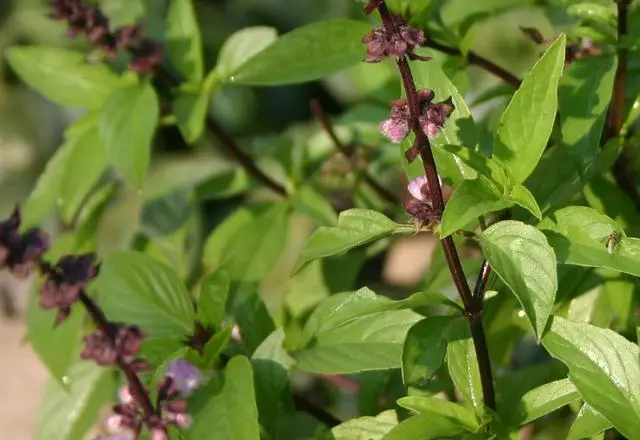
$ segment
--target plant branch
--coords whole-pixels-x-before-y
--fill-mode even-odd
[[[351,158],[351,154],[347,147],[341,142],[337,135],[331,122],[317,99],[313,99],[310,103],[310,107],[313,114],[324,130],[331,139],[336,149],[349,160]],[[392,204],[396,205],[401,202],[395,195],[384,187],[373,178],[367,170],[361,170],[363,179],[381,198]]]
[[[518,77],[491,61],[483,57],[472,51],[469,51],[466,57],[470,64],[480,67],[498,77],[515,88],[519,88],[521,81]],[[461,51],[457,48],[449,46],[433,41],[427,37],[427,41],[423,45],[423,47],[427,47],[449,55],[462,57],[464,56]]]
[[[316,418],[316,419],[330,427],[334,427],[340,425],[342,421],[321,407],[314,404],[303,396],[297,393],[293,393],[294,404],[297,410],[308,413]]]
[[[446,260],[459,295],[463,303],[470,326],[471,334],[478,363],[485,405],[495,411],[496,406],[490,360],[482,323],[482,303],[473,297],[463,271],[460,259],[452,237],[449,236],[441,240]],[[422,159],[428,187],[434,208],[441,214],[444,210],[444,202],[440,183],[434,158],[428,138],[420,127],[419,118],[421,113],[420,104],[416,87],[407,58],[404,56],[396,59],[407,98],[410,113],[412,130],[415,136],[415,143]],[[386,5],[385,1],[381,1],[377,7],[387,34],[391,35],[398,32],[396,25]]]
[[[150,420],[153,416],[158,415],[156,411],[144,386],[143,386],[136,373],[131,369],[129,365],[118,356],[118,365],[124,374],[128,383],[131,394],[142,407],[146,421]],[[79,297],[80,301],[87,311],[92,320],[102,333],[107,336],[111,344],[115,348],[115,341],[116,337],[114,329],[95,302],[83,291]]]

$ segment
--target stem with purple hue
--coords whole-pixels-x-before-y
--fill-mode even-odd
[[[346,147],[340,140],[335,132],[332,124],[318,101],[314,99],[311,101],[310,106],[312,112],[324,130],[331,139],[335,147],[345,158],[349,159],[351,156],[349,151]],[[362,176],[366,183],[383,199],[391,204],[396,205],[400,202],[398,198],[374,179],[366,170],[362,170]]]
[[[483,394],[484,404],[492,410],[496,410],[495,396],[491,366],[484,330],[482,326],[482,309],[483,303],[473,296],[464,274],[459,256],[452,237],[449,236],[441,240],[446,260],[459,295],[464,306],[466,316],[469,322],[471,334],[478,363]],[[412,130],[415,136],[415,144],[418,148],[423,164],[429,192],[433,197],[432,204],[441,214],[444,210],[444,201],[434,158],[428,138],[423,132],[420,126],[419,119],[421,111],[416,87],[407,58],[403,56],[396,60],[406,94],[410,113]],[[385,29],[388,35],[397,33],[397,27],[384,1],[381,1],[377,7]]]

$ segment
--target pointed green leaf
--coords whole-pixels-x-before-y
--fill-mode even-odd
[[[110,94],[120,83],[120,78],[104,64],[92,64],[85,60],[85,54],[58,47],[48,46],[15,46],[7,50],[7,58],[11,66],[22,79],[30,86],[54,102],[63,106],[73,107],[94,108],[101,106]]]
[[[397,416],[395,410],[389,410],[381,413],[374,417],[366,416],[349,420],[333,428],[330,435],[325,438],[323,436],[322,440],[380,440],[394,427],[398,424]]]
[[[333,255],[341,255],[351,249],[393,234],[410,232],[414,229],[408,225],[399,225],[377,211],[362,209],[350,209],[340,213],[337,227],[320,227],[312,234],[297,263],[294,273],[301,269],[304,265],[313,260]]]
[[[211,380],[210,385],[197,391],[190,400],[189,413],[193,419],[192,424],[184,432],[185,440],[260,440],[260,432],[258,418],[258,410],[256,405],[253,374],[250,361],[246,357],[238,355],[231,359],[225,369],[224,384],[220,390],[212,396],[217,384]]]
[[[453,420],[440,416],[430,415],[421,415],[410,417],[402,422],[384,436],[381,440],[431,440],[448,438],[466,432],[465,427]]]
[[[110,95],[101,112],[99,127],[100,136],[107,150],[110,161],[122,177],[130,184],[137,188],[141,188],[145,180],[151,154],[151,144],[158,120],[159,114],[159,107],[158,98],[154,89],[147,81],[139,84],[135,84],[120,88]]]
[[[473,411],[459,404],[435,397],[423,396],[410,396],[404,397],[398,400],[398,405],[422,415],[430,415],[441,416],[456,422],[464,426],[470,431],[474,431],[480,426]]]
[[[227,326],[216,332],[210,340],[205,344],[204,351],[202,358],[203,360],[202,369],[211,369],[216,367],[218,359],[231,340],[233,328],[232,326]]]
[[[202,40],[196,14],[194,9],[193,0],[171,0],[166,16],[165,29],[165,44],[170,58],[172,62],[180,72],[187,80],[198,82],[203,79],[203,55]]]
[[[231,83],[253,85],[277,85],[307,82],[330,75],[362,61],[366,51],[360,39],[371,30],[369,23],[346,19],[336,19],[312,23],[294,30],[284,35],[244,63],[229,80]]]
[[[222,46],[215,70],[218,77],[225,81],[234,76],[242,67],[247,62],[274,42],[278,37],[276,28],[264,26],[256,26],[242,29],[236,32],[229,37]]]
[[[547,50],[524,80],[502,115],[496,135],[493,156],[508,169],[516,182],[521,183],[528,177],[536,166],[545,148],[552,130],[557,109],[557,92],[559,80],[563,72],[566,38],[562,34]]]
[[[578,440],[593,437],[614,426],[606,418],[587,403],[584,403],[580,409],[567,435],[566,440]]]
[[[548,383],[527,392],[521,399],[518,409],[518,414],[515,415],[507,414],[510,419],[521,426],[533,421],[550,413],[574,401],[580,399],[580,395],[573,384],[567,379],[560,380]],[[509,411],[513,412],[513,408],[504,410]]]
[[[600,267],[613,269],[640,277],[640,239],[625,237],[619,227],[612,219],[588,207],[571,206],[559,210],[543,220],[537,227],[544,232],[557,255],[560,263],[591,267]],[[617,232],[619,235],[610,254],[607,246],[607,240],[612,232]]]
[[[520,206],[528,211],[533,214],[536,219],[541,220],[542,218],[542,214],[540,208],[537,203],[534,197],[528,189],[524,185],[518,184],[512,188],[510,193],[508,197],[509,201]]]
[[[65,386],[53,380],[49,381],[45,389],[43,400],[38,411],[35,431],[35,438],[39,440],[77,440],[85,438],[90,428],[94,426],[103,406],[111,400],[116,386],[113,373],[110,369],[96,365],[94,362],[79,361],[70,369]]]
[[[597,327],[584,323],[577,323],[554,316],[550,328],[542,342],[551,355],[564,363],[569,369],[569,377],[587,403],[612,422],[616,429],[626,436],[632,438],[640,431],[640,350],[638,346],[611,330]]]
[[[482,408],[483,404],[483,400],[481,383],[478,364],[468,322],[463,319],[458,319],[450,324],[447,335],[448,346],[447,347],[447,364],[449,372],[455,386],[469,403],[477,408]]]
[[[159,337],[185,336],[192,333],[195,317],[194,309],[191,298],[184,285],[171,268],[140,252],[128,251],[109,255],[101,265],[100,273],[93,286],[98,295],[98,299],[108,319],[118,322],[125,322],[138,325],[151,335]]]
[[[493,269],[508,286],[521,304],[538,339],[542,336],[553,306],[557,289],[557,280],[556,259],[553,249],[549,245],[545,236],[533,227],[517,221],[502,221],[491,226],[480,235],[480,243],[485,257]]]
[[[228,293],[230,288],[230,277],[228,272],[224,269],[221,269],[208,276],[202,281],[200,295],[198,299],[197,318],[203,325],[215,328],[219,328],[225,313]]]

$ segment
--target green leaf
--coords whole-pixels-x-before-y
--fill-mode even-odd
[[[478,363],[476,358],[474,346],[467,321],[463,319],[458,319],[450,324],[447,336],[448,345],[447,350],[447,364],[449,372],[455,386],[469,403],[477,408],[483,408],[482,391]]]
[[[171,0],[166,16],[165,27],[165,44],[170,58],[172,62],[183,75],[190,81],[198,82],[203,79],[203,55],[202,40],[196,14],[192,0]]]
[[[571,206],[559,210],[543,220],[537,227],[544,232],[557,255],[560,263],[591,267],[602,267],[616,270],[640,277],[640,240],[635,238],[628,238],[619,230],[619,226],[611,219],[588,207]],[[607,248],[607,240],[612,232],[619,232],[619,237],[610,254]]]
[[[542,342],[551,355],[564,363],[569,369],[569,377],[587,403],[612,422],[616,429],[626,436],[633,438],[640,429],[640,376],[639,347],[622,336],[608,329],[604,329],[584,323],[576,323],[555,316],[550,327]]]
[[[86,437],[87,433],[95,424],[103,405],[110,401],[116,386],[113,373],[110,369],[99,366],[93,362],[79,361],[70,369],[65,387],[54,380],[50,380],[45,387],[43,400],[38,411],[35,432],[35,439],[40,440],[80,440]]]
[[[614,8],[608,5],[606,6],[598,4],[595,2],[579,2],[581,3],[571,4],[567,9],[567,14],[587,20],[597,21],[601,23],[606,24],[614,28],[617,21]]]
[[[306,185],[296,190],[294,197],[294,203],[297,210],[306,214],[320,225],[332,227],[337,225],[338,218],[334,209],[325,196],[316,191],[312,186]]]
[[[215,69],[216,75],[223,81],[231,79],[242,67],[246,63],[252,58],[269,46],[278,39],[277,29],[266,26],[256,26],[244,28],[238,31],[233,34],[226,40],[221,49]]]
[[[559,80],[563,70],[566,38],[562,34],[548,49],[523,81],[520,87],[516,92],[501,117],[495,139],[493,156],[508,169],[517,183],[523,182],[531,173],[536,166],[545,148],[552,130],[557,109],[557,92]]]
[[[573,384],[567,379],[563,379],[545,384],[529,391],[522,397],[516,414],[513,414],[513,408],[506,408],[506,416],[520,426],[524,425],[548,414],[574,401],[580,399],[580,395]]]
[[[98,295],[98,300],[108,319],[115,321],[136,324],[153,336],[161,337],[186,336],[192,332],[195,318],[194,307],[186,288],[171,268],[140,252],[128,251],[112,254],[106,257],[100,268],[100,273],[93,286]]]
[[[286,352],[283,347],[283,342],[285,337],[283,329],[277,329],[263,341],[253,354],[251,360],[254,372],[254,384],[256,392],[256,398],[260,417],[259,418],[262,428],[270,435],[275,437],[277,425],[280,421],[295,414],[295,410],[288,375],[290,369],[295,362]]]
[[[432,316],[421,320],[411,327],[405,339],[402,351],[402,374],[405,387],[424,388],[443,364],[446,353],[448,328],[454,317],[448,316]]]
[[[440,416],[451,420],[465,426],[467,430],[474,431],[480,426],[473,411],[459,404],[439,398],[426,396],[410,396],[401,398],[397,402],[399,406],[415,412],[421,415],[425,415]]]
[[[227,326],[214,334],[212,338],[206,343],[202,357],[203,359],[202,369],[211,369],[215,367],[219,357],[226,347],[231,339],[233,327]]]
[[[333,255],[340,255],[352,249],[393,234],[411,232],[414,228],[408,225],[399,225],[377,211],[357,208],[347,210],[340,213],[337,227],[320,227],[310,237],[293,272],[296,272],[309,262],[313,260]]]
[[[562,140],[583,176],[589,172],[593,161],[598,153],[608,105],[611,99],[613,84],[617,63],[615,57],[611,56],[587,57],[572,63],[566,70],[560,82],[559,95],[559,113],[561,124]]]
[[[365,47],[361,41],[362,37],[370,31],[370,25],[364,22],[346,19],[336,19],[312,23],[298,28],[283,36],[243,64],[229,80],[231,83],[253,85],[279,85],[306,82],[316,80],[337,72],[362,61],[365,55]]]
[[[441,131],[431,142],[435,159],[442,178],[457,184],[463,179],[472,179],[476,177],[476,172],[465,164],[461,159],[440,148],[444,145],[464,145],[475,148],[478,142],[476,127],[469,110],[461,94],[451,82],[438,63],[432,62],[413,62],[411,66],[417,89],[428,88],[434,91],[436,101],[441,101],[451,97],[455,108]],[[418,174],[423,175],[421,160],[417,160],[406,168],[410,178],[415,178]],[[411,139],[409,138],[404,145],[406,150],[410,145]]]
[[[326,437],[326,440],[380,440],[391,430],[398,424],[397,416],[395,410],[389,410],[381,413],[374,417],[367,416],[351,419],[331,429],[331,435]]]
[[[579,440],[585,438],[590,438],[599,434],[613,426],[605,417],[588,404],[584,403],[580,409],[567,435],[566,440]]]
[[[218,393],[212,396],[212,389],[216,385],[213,380],[211,385],[196,391],[190,401],[189,412],[193,419],[192,424],[184,432],[185,440],[260,440],[260,432],[258,418],[258,410],[256,406],[253,375],[251,364],[247,358],[239,355],[231,359],[225,368],[224,385]]]
[[[466,429],[460,424],[445,417],[430,415],[421,415],[410,417],[403,421],[383,437],[382,440],[432,440],[445,438],[466,432]]]
[[[408,330],[422,316],[407,310],[399,310],[369,314],[346,322],[336,327],[329,328],[315,334],[314,339],[303,349],[293,354],[297,361],[297,368],[307,372],[319,374],[349,374],[363,371],[399,368],[401,364],[402,346]]]
[[[220,269],[208,276],[202,281],[199,299],[198,298],[197,320],[205,326],[210,326],[214,328],[219,328],[224,317],[228,295],[230,287],[230,277],[228,272],[224,269]]]
[[[539,340],[543,333],[554,304],[557,287],[556,257],[552,248],[544,235],[533,227],[517,221],[502,221],[491,226],[480,235],[480,243],[485,257],[493,269],[508,286],[521,304],[536,335]]]
[[[511,179],[505,169],[494,160],[485,156],[478,152],[467,147],[458,145],[445,144],[440,147],[446,151],[457,157],[460,161],[480,175],[485,177],[498,187],[503,187],[507,188],[512,186]]]
[[[531,193],[525,186],[521,184],[517,184],[512,188],[510,193],[508,197],[508,200],[515,204],[516,204],[529,211],[536,219],[540,220],[542,219],[542,215],[540,207],[539,207],[535,198]]]
[[[96,108],[102,105],[110,94],[120,83],[120,78],[104,64],[92,64],[85,60],[85,54],[58,47],[48,46],[15,46],[7,50],[7,58],[11,66],[22,79],[27,84],[54,102],[60,105],[70,107]]]
[[[159,107],[158,98],[154,89],[147,81],[142,83],[130,85],[120,88],[110,95],[101,112],[99,127],[100,136],[106,148],[112,164],[124,179],[136,188],[141,188],[145,180],[150,159],[152,139],[157,125],[159,114]]]

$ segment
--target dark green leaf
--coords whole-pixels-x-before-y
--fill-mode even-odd
[[[439,398],[426,396],[411,396],[398,399],[398,405],[422,415],[427,415],[440,416],[465,426],[467,430],[474,431],[480,426],[473,411],[459,404]]]
[[[189,428],[184,431],[185,440],[260,440],[260,432],[258,418],[258,411],[255,398],[253,373],[250,361],[245,356],[236,356],[230,360],[225,369],[224,385],[221,390],[212,396],[212,389],[215,389],[215,383],[196,392],[190,402],[190,411],[193,421]]]
[[[158,98],[154,89],[147,81],[137,84],[133,84],[118,89],[110,95],[101,112],[99,127],[100,136],[107,150],[111,163],[124,179],[136,188],[141,188],[145,180],[150,159],[151,151],[151,144],[158,120],[159,114],[159,107]]]
[[[640,277],[640,239],[625,237],[617,224],[611,219],[588,207],[571,206],[554,212],[550,217],[545,218],[538,226],[547,236],[558,257],[560,263],[591,267],[602,267],[620,271]],[[612,232],[617,232],[618,236],[609,254],[607,246],[607,240]]]
[[[379,212],[365,209],[350,209],[340,213],[337,227],[320,227],[312,234],[295,268],[294,273],[301,269],[304,265],[313,260],[333,255],[340,255],[349,250],[381,238],[395,234],[411,232],[414,228],[409,225],[397,224]]]
[[[78,361],[71,369],[64,386],[53,380],[49,381],[44,392],[44,397],[38,412],[35,431],[35,440],[81,440],[85,438],[87,433],[95,424],[103,405],[110,401],[115,389],[115,382],[113,373],[110,369],[96,365],[94,362]]]
[[[277,85],[306,82],[325,77],[362,61],[365,55],[365,47],[361,42],[362,37],[372,29],[368,23],[345,19],[336,19],[314,23],[298,28],[283,36],[243,64],[229,80],[231,83],[254,85]]]
[[[545,236],[533,227],[517,221],[502,221],[491,226],[480,235],[480,244],[483,250],[483,254],[497,274],[510,288],[522,306],[538,339],[542,336],[553,306],[557,289],[557,281],[556,258],[553,249],[549,245]]]
[[[601,56],[599,57],[590,57],[574,62],[568,67],[561,80],[559,91],[559,114],[561,122],[562,141],[566,144],[570,153],[583,176],[588,173],[599,149],[603,127],[605,122],[607,109],[611,96],[616,65],[616,59],[612,56]]]
[[[276,28],[264,26],[256,26],[242,29],[231,35],[222,46],[215,70],[215,74],[223,81],[229,80],[253,57],[262,51],[278,39]]]
[[[153,336],[168,337],[186,335],[192,333],[195,314],[191,299],[185,287],[172,269],[140,252],[129,251],[109,255],[101,265],[100,273],[93,286],[97,292],[99,301],[108,318],[115,321],[136,324]]]
[[[92,64],[85,60],[84,54],[59,47],[47,46],[14,46],[7,51],[7,58],[11,66],[26,83],[56,103],[64,106],[94,108],[101,106],[110,94],[120,83],[120,78],[104,64]]]
[[[202,369],[211,369],[216,365],[218,358],[227,346],[230,340],[231,340],[233,327],[228,326],[215,333],[211,339],[206,344],[204,348]]]
[[[545,148],[552,130],[557,109],[557,88],[563,70],[566,37],[562,34],[548,49],[524,80],[521,86],[516,92],[502,115],[496,135],[493,154],[495,158],[507,168],[516,182],[521,183],[528,177],[536,166]]]
[[[586,402],[612,422],[616,429],[626,436],[632,438],[640,431],[640,376],[639,347],[613,331],[582,323],[576,323],[555,316],[550,327],[542,342],[551,355],[566,364],[569,369],[570,378]]]
[[[165,43],[170,59],[180,72],[188,81],[198,82],[203,79],[203,56],[202,41],[194,7],[192,0],[172,0],[169,5],[166,15],[165,34]]]
[[[330,435],[322,438],[322,440],[380,440],[392,429],[398,424],[397,416],[395,410],[389,410],[381,413],[374,417],[361,417],[349,420],[333,428]]]
[[[224,269],[220,269],[208,276],[202,281],[199,299],[198,298],[197,318],[203,325],[215,328],[220,327],[225,312],[228,294],[230,287],[230,277],[228,272]]]
[[[455,318],[450,316],[431,316],[417,322],[408,332],[402,351],[402,369],[403,381],[406,387],[424,388],[444,362],[447,346],[446,338],[449,325]]]
[[[566,440],[578,440],[593,437],[614,426],[601,414],[588,404],[584,403],[580,409],[567,435]]]
[[[474,344],[470,334],[469,326],[467,321],[463,319],[459,319],[450,324],[447,336],[448,343],[447,352],[447,364],[449,372],[455,386],[469,403],[477,408],[482,408],[483,403],[482,398],[482,390],[477,359],[475,353]]]

